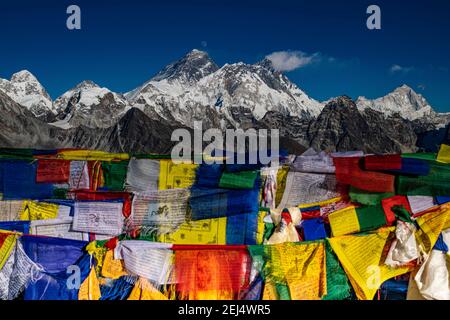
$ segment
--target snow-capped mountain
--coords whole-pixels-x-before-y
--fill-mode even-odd
[[[423,96],[415,92],[413,89],[406,85],[403,85],[397,89],[383,97],[373,100],[366,99],[365,97],[359,97],[356,102],[359,109],[363,110],[369,108],[380,112],[388,116],[399,113],[398,114],[402,117],[409,120],[415,120],[430,116],[434,116],[436,113]]]
[[[68,91],[54,101],[54,107],[57,112],[57,121],[51,124],[63,128],[77,127],[81,125],[94,128],[103,128],[112,126],[130,108],[126,99],[121,95],[113,92],[106,88],[103,88],[91,81],[83,81],[74,88]]]
[[[11,80],[0,79],[0,90],[9,96],[12,100],[28,109],[38,118],[44,121],[53,121],[56,112],[52,104],[52,100],[44,88],[32,73],[26,70],[23,70],[12,75]]]
[[[180,60],[169,65],[142,86],[130,92],[125,95],[132,105],[138,106],[148,114],[155,113],[166,119],[173,119],[191,127],[194,120],[203,120],[206,112],[216,114],[223,120],[235,124],[237,119],[232,116],[232,108],[244,108],[250,111],[257,120],[262,119],[268,111],[276,111],[284,114],[311,118],[319,114],[323,106],[318,102],[308,96],[282,74],[273,70],[268,60],[252,65],[242,63],[226,64],[220,68],[211,60],[207,53],[197,50],[193,50]]]
[[[288,141],[287,148],[297,145],[302,148],[313,147],[329,151],[362,149],[369,152],[400,152],[420,150],[436,151],[450,119],[450,114],[436,113],[424,97],[405,85],[398,88],[384,97],[372,100],[360,97],[355,104],[349,97],[340,97],[321,103],[311,98],[282,73],[275,70],[269,60],[265,59],[255,64],[236,63],[217,66],[205,52],[193,50],[181,59],[169,65],[141,86],[123,95],[99,86],[91,81],[84,81],[52,102],[45,90],[35,77],[27,70],[14,74],[10,80],[0,80],[0,118],[5,129],[0,135],[0,146],[15,146],[43,148],[78,147],[128,152],[166,152],[171,145],[170,136],[175,128],[192,127],[194,120],[201,120],[204,128],[227,128],[231,127],[248,128],[279,129],[283,141]]]

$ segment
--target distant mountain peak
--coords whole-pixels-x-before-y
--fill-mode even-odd
[[[29,71],[27,70],[22,70],[18,72],[13,74],[11,78],[11,82],[15,82],[17,83],[30,81],[33,82],[38,82],[37,78]]]
[[[178,60],[168,65],[151,79],[151,81],[169,80],[168,81],[178,80],[184,83],[193,83],[198,81],[202,78],[218,70],[219,68],[206,52],[194,49]]]
[[[372,100],[365,97],[358,97],[356,104],[362,110],[368,108],[378,111],[388,116],[394,114],[398,114],[402,117],[409,120],[414,120],[426,117],[427,116],[434,116],[436,113],[424,97],[413,90],[410,86],[404,84],[383,97]]]
[[[0,89],[9,96],[12,100],[28,109],[38,118],[44,121],[48,121],[53,119],[55,115],[55,112],[51,98],[44,88],[34,75],[29,70],[22,70],[12,75],[10,80],[0,79]]]
[[[74,89],[78,90],[82,89],[99,88],[101,87],[94,82],[90,80],[85,80],[76,85]]]

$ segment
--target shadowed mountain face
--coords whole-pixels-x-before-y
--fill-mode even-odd
[[[332,99],[326,103],[321,103],[311,98],[284,75],[274,69],[270,60],[266,59],[255,64],[235,63],[218,67],[206,52],[193,50],[181,59],[170,64],[141,86],[123,95],[113,92],[90,81],[84,81],[52,102],[39,81],[28,71],[17,72],[10,80],[0,79],[0,123],[3,129],[0,133],[0,147],[56,148],[73,147],[125,152],[169,152],[174,143],[170,141],[171,133],[178,128],[193,128],[194,121],[202,121],[203,129],[216,128],[223,130],[231,128],[279,129],[283,147],[298,153],[305,148],[312,147],[318,150],[335,151],[359,150],[376,153],[390,152],[435,151],[448,133],[445,128],[449,122],[450,114],[438,114],[423,97],[405,84],[380,99],[370,100],[360,96],[356,102],[345,96]]]

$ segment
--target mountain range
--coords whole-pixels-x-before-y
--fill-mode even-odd
[[[26,70],[14,74],[10,80],[0,79],[0,122],[4,129],[0,134],[0,147],[64,148],[77,147],[119,152],[168,152],[173,144],[170,139],[173,129],[183,127],[191,130],[194,121],[203,121],[203,128],[258,128],[279,129],[282,137],[282,146],[295,153],[310,147],[320,150],[333,151],[362,150],[373,153],[392,152],[434,151],[447,134],[450,115],[435,112],[425,98],[406,85],[401,86],[385,96],[372,100],[360,96],[354,101],[345,95],[325,102],[320,102],[310,97],[282,73],[275,70],[270,60],[265,59],[255,64],[236,63],[219,66],[205,52],[193,50],[179,60],[170,64],[136,89],[126,93],[115,93],[88,80],[77,85],[53,101],[34,75]]]

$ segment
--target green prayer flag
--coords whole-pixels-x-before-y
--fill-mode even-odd
[[[358,203],[369,206],[380,204],[382,199],[389,198],[395,195],[394,193],[377,193],[361,190],[358,189],[354,187],[350,187],[349,194],[350,198],[352,202]]]
[[[387,224],[386,217],[382,205],[377,205],[375,206],[369,206],[358,208],[356,209],[356,213],[360,227],[360,231],[363,232],[377,229]]]
[[[219,188],[234,189],[252,189],[258,176],[258,171],[242,171],[240,172],[226,172],[222,173],[219,184]]]
[[[401,155],[402,158],[407,158],[418,159],[422,160],[435,161],[437,157],[437,154],[435,153],[406,153]]]
[[[348,278],[337,257],[332,250],[331,246],[327,240],[325,241],[326,259],[326,265],[327,287],[327,294],[321,300],[340,300],[349,299],[351,296],[351,287]]]
[[[107,189],[113,191],[124,191],[124,185],[127,173],[128,161],[121,161],[119,162],[102,162],[102,167],[104,178],[104,184]]]
[[[435,162],[430,164],[430,173],[426,176],[398,176],[397,183],[397,193],[401,195],[418,196],[448,196],[450,193],[450,165]]]

